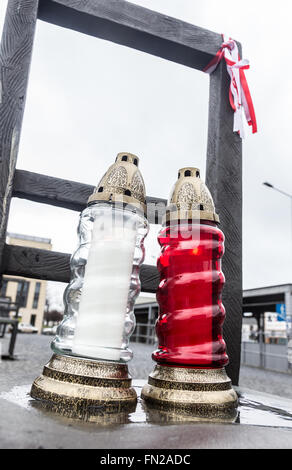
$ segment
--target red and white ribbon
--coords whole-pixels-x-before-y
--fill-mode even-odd
[[[234,124],[233,131],[238,133],[242,139],[244,136],[244,131],[242,113],[242,107],[244,110],[247,122],[252,128],[253,133],[257,133],[257,123],[253,104],[252,100],[245,75],[244,70],[249,69],[249,64],[248,60],[241,60],[236,42],[223,34],[223,42],[219,50],[216,55],[211,61],[203,70],[205,72],[210,74],[215,70],[222,59],[224,57],[229,75],[231,80],[230,84],[229,97],[230,104],[234,111]]]

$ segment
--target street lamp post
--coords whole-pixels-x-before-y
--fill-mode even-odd
[[[273,189],[278,192],[290,198],[291,208],[290,215],[291,213],[291,248],[292,246],[292,194],[290,194],[286,192],[281,190],[270,183],[268,182],[264,182],[263,185],[269,188]]]
[[[288,352],[287,350],[288,357],[288,361],[291,368],[292,362],[292,327],[291,329],[292,321],[292,305],[291,292],[289,295],[289,299],[285,298],[286,308],[286,320],[287,324],[288,346]],[[286,192],[281,190],[270,183],[268,182],[264,182],[263,185],[280,193],[285,196],[290,198],[291,210],[290,209],[291,219],[291,238],[290,236],[291,248],[290,254],[292,257],[292,194],[290,194]]]

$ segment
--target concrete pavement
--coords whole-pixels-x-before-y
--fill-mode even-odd
[[[198,422],[178,423],[152,412],[139,399],[137,408],[135,412],[123,417],[115,416],[114,421],[110,423],[107,417],[96,423],[86,423],[62,417],[35,406],[28,395],[32,381],[41,373],[43,366],[51,356],[49,345],[53,337],[34,335],[18,335],[16,350],[18,361],[3,361],[0,365],[0,448],[86,448],[109,449],[177,449],[218,448],[292,448],[292,376],[245,367],[242,368],[239,392],[241,394],[238,420],[233,424],[207,423]],[[152,345],[133,344],[134,358],[129,367],[139,394],[142,384],[136,379],[146,379],[154,364],[151,359]],[[7,347],[8,338],[2,341],[2,348]],[[254,391],[245,390],[246,385]]]

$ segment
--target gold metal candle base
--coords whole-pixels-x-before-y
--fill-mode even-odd
[[[120,364],[108,362],[101,362],[54,354],[47,365],[43,368],[43,374],[34,381],[30,393],[33,398],[44,401],[47,407],[51,404],[53,410],[58,412],[66,416],[73,416],[84,419],[89,415],[98,415],[102,413],[114,413],[128,411],[134,411],[136,405],[137,397],[135,390],[131,386],[131,379],[128,373],[128,368],[126,364]]]
[[[235,391],[232,389],[231,382],[224,369],[194,369],[171,367],[156,365],[155,369],[149,376],[148,383],[143,387],[141,397],[151,406],[159,410],[177,414],[188,417],[221,420],[232,419],[236,417],[238,400]]]

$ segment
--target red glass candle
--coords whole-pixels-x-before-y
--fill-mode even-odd
[[[161,247],[161,253],[158,260],[160,279],[157,295],[160,311],[156,325],[159,347],[153,354],[153,359],[157,362],[141,392],[141,396],[149,407],[157,408],[161,412],[166,412],[169,420],[178,414],[180,421],[185,414],[188,420],[192,417],[196,419],[220,419],[234,422],[237,414],[237,395],[233,389],[224,367],[228,362],[225,344],[222,335],[222,327],[225,315],[225,311],[222,301],[222,291],[225,280],[221,268],[221,262],[224,251],[224,235],[218,227],[219,218],[215,211],[213,199],[205,184],[200,178],[200,171],[196,168],[184,168],[179,170],[178,179],[172,191],[158,239]]]
[[[158,339],[158,348],[153,354],[153,359],[161,365],[170,366],[202,368],[223,368],[228,362],[225,343],[222,336],[222,327],[225,315],[225,311],[222,301],[222,291],[224,283],[224,276],[221,269],[221,261],[224,251],[224,235],[217,225],[218,216],[213,214],[209,208],[201,204],[194,209],[193,200],[191,212],[188,206],[179,201],[179,191],[175,198],[176,204],[170,218],[160,232],[158,238],[162,250],[158,262],[158,269],[160,273],[160,282],[157,294],[160,312],[156,325],[156,331]],[[204,184],[199,180],[200,190],[208,191]],[[191,214],[193,218],[189,220],[183,218]]]

